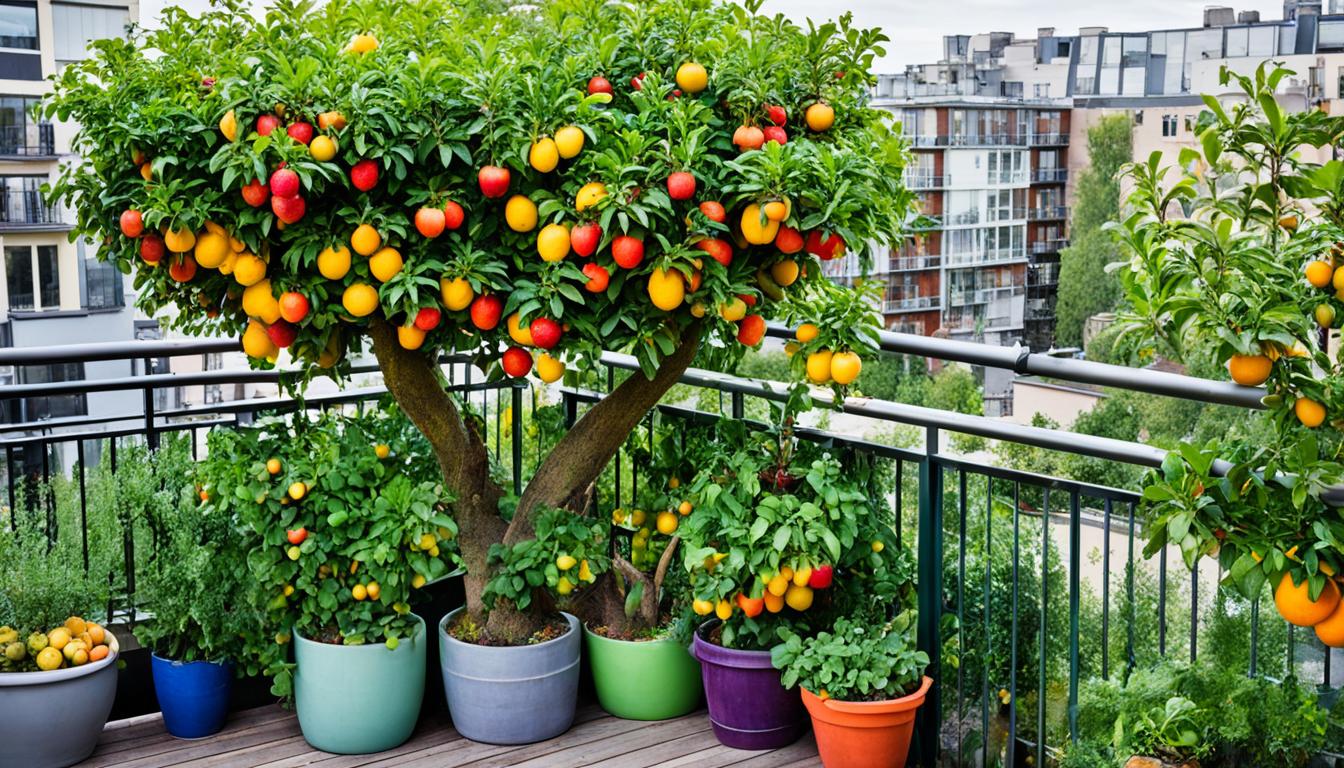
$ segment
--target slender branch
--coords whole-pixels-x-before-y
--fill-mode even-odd
[[[679,535],[674,535],[668,544],[664,552],[660,558],[653,576],[653,584],[655,593],[660,594],[662,585],[680,540]]]

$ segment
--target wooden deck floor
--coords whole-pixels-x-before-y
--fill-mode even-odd
[[[303,740],[294,712],[273,705],[235,713],[221,733],[203,740],[181,741],[166,734],[159,714],[109,723],[93,756],[79,765],[84,767],[153,768],[172,766],[275,768],[314,765],[324,768],[386,767],[435,768],[526,766],[530,768],[565,768],[585,766],[608,768],[716,768],[727,766],[742,768],[795,768],[821,766],[811,734],[792,746],[771,752],[750,752],[726,748],[717,743],[704,711],[674,720],[652,723],[615,719],[593,704],[579,710],[574,727],[556,739],[526,746],[497,746],[468,741],[456,733],[444,712],[425,713],[409,742],[391,751],[369,755],[336,755],[315,750]]]

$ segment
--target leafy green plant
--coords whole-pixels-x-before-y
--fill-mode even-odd
[[[1129,723],[1123,716],[1116,720],[1114,742],[1117,752],[1180,761],[1196,759],[1208,749],[1198,728],[1199,708],[1195,703],[1181,696],[1172,696],[1161,706],[1142,711]]]
[[[904,612],[885,624],[875,625],[866,620],[837,619],[832,629],[818,632],[815,636],[804,638],[782,627],[780,631],[782,643],[771,649],[772,664],[782,671],[782,683],[789,688],[798,685],[819,696],[845,701],[877,701],[898,698],[913,692],[918,686],[929,661],[928,655],[913,648],[914,617],[911,612]]]

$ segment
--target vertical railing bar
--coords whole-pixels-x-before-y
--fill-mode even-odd
[[[903,549],[903,526],[902,522],[903,512],[903,496],[902,492],[903,480],[903,460],[898,458],[896,461],[896,477],[895,500],[896,513],[895,528],[895,537],[897,549],[899,550]]]
[[[17,531],[17,520],[18,516],[15,504],[15,484],[13,454],[13,446],[6,446],[6,468],[8,503],[8,507],[10,511],[10,529],[12,533]]]
[[[1286,666],[1284,671],[1286,676],[1294,676],[1296,643],[1295,632],[1296,627],[1288,623],[1287,628],[1287,643]]]
[[[965,633],[964,602],[965,567],[967,537],[966,532],[967,512],[966,508],[967,478],[965,469],[958,469],[958,548],[957,593],[957,641],[959,662],[957,666],[957,695],[955,705],[956,717],[956,738],[957,750],[956,759],[959,763],[964,759],[962,727],[965,697],[964,690]]]
[[[1166,632],[1167,626],[1166,613],[1167,551],[1165,545],[1159,552],[1159,596],[1158,600],[1159,650],[1159,655],[1166,657]]]
[[[1042,529],[1041,596],[1040,629],[1038,640],[1039,651],[1038,676],[1038,702],[1035,765],[1045,766],[1046,716],[1046,661],[1049,605],[1048,598],[1049,591],[1048,587],[1049,539],[1050,520],[1049,503],[1050,488],[1046,486],[1043,490]]]
[[[87,574],[89,567],[89,551],[86,483],[85,450],[83,439],[76,441],[79,470],[78,480],[81,524],[81,547],[84,572]]]
[[[1070,623],[1069,634],[1070,652],[1069,665],[1068,714],[1070,739],[1073,744],[1078,741],[1078,695],[1080,672],[1080,610],[1081,568],[1081,500],[1079,490],[1075,488],[1070,495],[1070,506],[1069,617]]]
[[[1250,639],[1248,676],[1253,678],[1257,675],[1258,659],[1258,643],[1260,591],[1252,599],[1250,609]]]
[[[1102,679],[1108,679],[1109,675],[1109,592],[1110,570],[1111,532],[1112,499],[1106,498],[1103,505],[1102,597],[1101,635]]]
[[[919,648],[928,655],[935,682],[929,691],[925,705],[917,711],[919,758],[923,765],[932,766],[937,763],[940,743],[942,671],[940,626],[942,614],[942,526],[941,518],[942,485],[942,470],[934,460],[939,442],[939,429],[929,426],[925,432],[924,456],[919,466],[919,513],[917,523],[917,588],[918,602],[917,639]]]
[[[1127,623],[1127,655],[1124,682],[1128,682],[1130,674],[1136,665],[1135,632],[1137,617],[1135,601],[1135,578],[1134,555],[1135,503],[1130,501],[1128,510],[1127,557],[1127,598],[1129,610],[1129,615]]]
[[[1011,594],[1011,618],[1009,688],[1010,692],[1009,709],[1009,733],[1007,747],[1006,766],[1016,766],[1017,714],[1017,666],[1019,605],[1020,519],[1020,483],[1013,482],[1013,538]]]
[[[1191,664],[1197,660],[1198,629],[1198,614],[1199,572],[1198,565],[1191,570],[1191,580],[1190,647],[1189,651]]]
[[[48,540],[48,553],[56,545],[59,534],[55,516],[54,502],[50,497],[53,492],[50,477],[49,455],[52,445],[44,440],[41,444],[42,454],[41,464],[42,470],[42,488],[39,499],[33,500],[46,507],[46,532]]]
[[[744,418],[744,395],[740,392],[734,391],[731,395],[730,399],[731,409],[731,415],[733,419],[740,420]]]
[[[992,657],[992,650],[990,645],[991,631],[991,590],[993,553],[992,544],[993,478],[986,474],[985,543],[985,557],[983,596],[983,613],[985,641],[985,657],[982,666],[982,711],[983,765],[989,766],[989,712],[990,700],[989,661]]]
[[[512,408],[511,431],[513,482],[513,487],[515,495],[522,495],[523,450],[523,430],[522,426],[523,408],[523,398],[522,389],[514,386],[511,393]]]

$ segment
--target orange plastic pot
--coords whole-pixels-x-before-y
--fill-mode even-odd
[[[916,711],[923,703],[933,680],[925,676],[919,689],[913,693],[897,699],[872,702],[851,702],[823,699],[803,688],[801,694],[805,706],[811,717],[821,760],[825,768],[904,768],[913,732]]]

